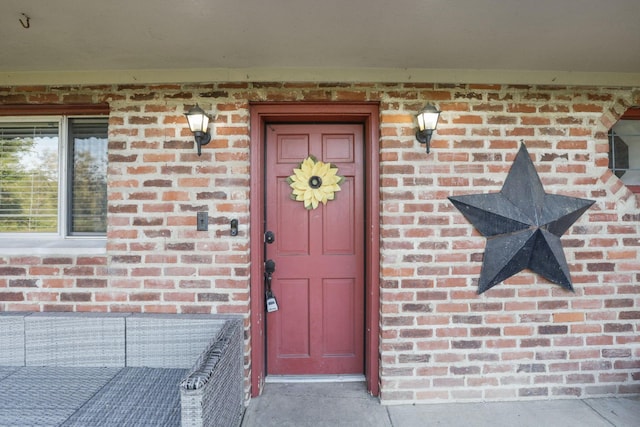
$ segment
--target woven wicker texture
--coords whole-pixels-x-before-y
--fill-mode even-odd
[[[209,427],[218,426],[231,427],[240,425],[244,408],[243,382],[243,324],[241,319],[226,322],[217,340],[213,342],[206,352],[201,355],[193,369],[181,384],[182,414],[182,427],[198,426]]]
[[[237,316],[188,315],[184,316],[99,314],[87,313],[35,313],[23,315],[0,316],[0,325],[8,329],[6,336],[14,336],[19,343],[22,336],[25,350],[10,360],[24,362],[27,366],[0,366],[0,426],[70,426],[103,427],[138,426],[239,426],[244,408],[244,348],[243,319]],[[126,349],[131,351],[131,361],[160,367],[124,367]]]
[[[30,427],[34,426],[43,427],[56,427],[60,425],[75,411],[72,409],[42,409],[36,408],[28,410],[6,410],[0,408],[0,427]]]
[[[211,340],[217,336],[225,321],[224,319],[193,315],[170,316],[158,315],[132,315],[126,319],[126,358],[126,366],[133,367],[178,368],[190,369]]]
[[[75,368],[53,367],[22,367],[0,380],[0,426],[58,426],[78,409],[99,390],[112,379],[119,369],[115,368]]]
[[[24,343],[24,314],[13,314],[5,312],[0,312],[0,365],[7,366],[23,366],[25,362]]]
[[[12,367],[0,366],[0,381],[5,378],[12,374],[21,368],[17,367]]]
[[[118,371],[118,368],[74,368],[52,367],[24,367],[19,369],[14,373],[0,381],[0,407],[5,409],[37,407],[44,408],[78,408],[113,378]]]
[[[185,376],[186,370],[180,369],[124,368],[120,373],[62,425],[66,427],[88,427],[165,426],[180,426],[180,402],[179,385],[181,378]]]
[[[125,322],[124,317],[104,314],[77,313],[74,317],[73,313],[36,313],[25,318],[26,356],[26,366],[63,366],[86,367],[124,367],[125,357]]]

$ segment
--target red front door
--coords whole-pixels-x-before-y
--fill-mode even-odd
[[[266,245],[266,258],[276,262],[271,286],[280,310],[266,314],[267,330],[267,374],[275,375],[362,374],[364,369],[364,243],[363,126],[353,124],[268,124],[266,131],[266,230],[274,232],[274,243]],[[320,161],[333,164],[344,179],[334,199],[311,210],[306,209],[303,202],[291,199],[292,190],[287,179],[305,158],[310,154]]]

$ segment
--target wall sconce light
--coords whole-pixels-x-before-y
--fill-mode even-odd
[[[208,130],[209,116],[196,104],[196,106],[190,109],[185,115],[188,121],[190,130],[194,135],[197,146],[198,156],[201,156],[201,147],[208,144],[212,138]]]
[[[430,141],[433,131],[436,129],[439,118],[441,112],[431,104],[427,104],[416,116],[418,121],[418,127],[419,129],[416,133],[416,139],[421,143],[426,145],[426,152],[430,153]]]

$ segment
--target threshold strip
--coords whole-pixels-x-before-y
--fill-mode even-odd
[[[357,382],[365,382],[366,380],[364,375],[267,375],[265,379],[265,383],[334,383]]]

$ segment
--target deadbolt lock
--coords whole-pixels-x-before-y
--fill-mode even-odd
[[[274,243],[275,239],[275,236],[273,232],[271,231],[267,231],[265,234],[264,238],[266,243],[269,244],[270,244]]]

